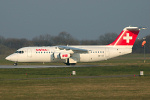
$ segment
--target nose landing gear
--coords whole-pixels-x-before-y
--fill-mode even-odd
[[[12,65],[17,66],[17,62],[16,62]]]

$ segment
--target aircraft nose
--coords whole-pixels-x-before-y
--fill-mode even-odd
[[[9,57],[8,55],[5,59],[10,61],[11,59],[10,55]]]
[[[14,54],[10,54],[12,55],[7,56],[5,59],[9,61],[16,61],[14,62],[18,61],[17,58],[18,56]]]

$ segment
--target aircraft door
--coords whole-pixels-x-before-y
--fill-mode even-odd
[[[27,51],[27,57],[32,57],[32,51],[33,50],[29,49]]]
[[[106,48],[105,51],[105,57],[108,58],[109,58],[110,53],[109,52],[109,48]]]

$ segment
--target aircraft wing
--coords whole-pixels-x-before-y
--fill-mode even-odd
[[[88,50],[84,49],[77,48],[68,46],[59,46],[57,47],[61,50],[66,49],[67,50],[71,50],[75,53],[88,53]]]

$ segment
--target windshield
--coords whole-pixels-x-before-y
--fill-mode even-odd
[[[23,54],[25,52],[23,51],[16,51],[15,53]]]

